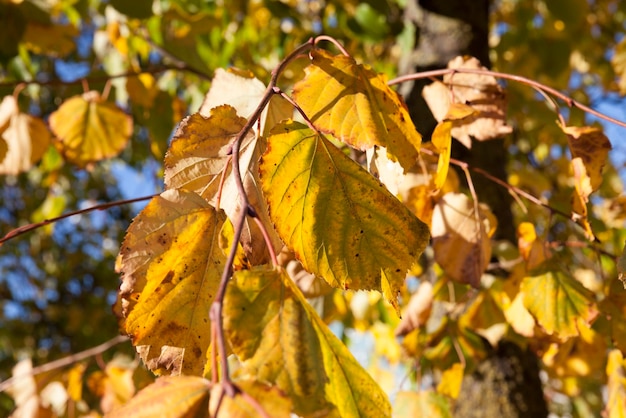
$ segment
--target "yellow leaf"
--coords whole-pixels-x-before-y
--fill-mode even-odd
[[[323,136],[297,122],[286,122],[278,125],[268,140],[268,148],[260,163],[261,183],[270,211],[270,216],[279,234],[307,270],[322,277],[334,287],[382,291],[398,312],[397,295],[404,282],[406,272],[416,261],[428,243],[428,229],[377,180],[333,145]]]
[[[23,41],[28,49],[37,54],[43,54],[58,57],[64,57],[71,53],[76,47],[76,41],[73,39],[79,35],[79,30],[75,27],[71,25],[44,24],[33,21],[29,21],[24,34]]]
[[[536,268],[548,258],[551,257],[550,249],[546,246],[544,242],[537,237],[534,225],[528,222],[523,222],[517,227],[518,243],[518,247],[521,255],[526,262],[526,268],[529,270]]]
[[[391,409],[386,395],[354,358],[343,343],[335,337],[282,269],[271,270],[257,268],[236,272],[227,290],[224,307],[224,326],[234,352],[242,362],[244,374],[276,385],[290,397],[294,406],[294,413],[307,416],[328,416],[337,417],[360,416],[384,417],[390,415]]]
[[[291,418],[292,403],[285,393],[276,387],[265,384],[255,380],[237,380],[235,382],[238,388],[249,396],[256,400],[266,413],[273,418]],[[209,412],[215,414],[219,400],[221,403],[218,415],[210,415],[218,418],[256,418],[260,416],[259,411],[238,393],[233,399],[228,396],[221,397],[223,389],[222,385],[218,384],[212,388],[210,397]]]
[[[451,367],[443,371],[440,382],[437,386],[437,393],[445,395],[455,399],[457,398],[460,392],[461,387],[464,374],[464,366],[460,363],[454,363]]]
[[[397,159],[405,169],[409,169],[416,164],[421,142],[421,137],[410,118],[407,108],[400,96],[388,86],[386,78],[382,75],[377,74],[368,66],[357,64],[353,58],[342,55],[334,56],[322,50],[311,51],[312,63],[306,70],[306,77],[295,85],[293,94],[296,101],[317,128],[362,151],[377,146],[386,147],[387,151]]]
[[[580,335],[577,323],[578,318],[588,324],[594,318],[597,313],[592,293],[585,288],[578,281],[561,271],[548,271],[538,275],[524,278],[520,288],[524,293],[524,305],[549,335],[556,334],[560,337],[564,338]]]
[[[491,243],[490,238],[496,226],[495,218],[486,205],[478,204],[479,214],[476,214],[475,205],[466,195],[459,193],[446,193],[435,206],[433,213],[431,230],[436,261],[450,277],[456,281],[478,287],[482,275],[488,265],[491,254]]]
[[[124,357],[117,357],[108,363],[104,371],[97,371],[91,374],[87,382],[92,392],[100,397],[100,407],[105,414],[110,412],[125,404],[135,393],[135,386],[133,377],[136,364],[134,364]]]
[[[157,374],[168,373],[176,374],[180,373],[201,375],[206,360],[205,353],[210,344],[210,328],[208,315],[224,266],[225,258],[218,244],[220,232],[226,217],[222,212],[218,212],[199,196],[191,192],[180,190],[168,190],[152,200],[134,220],[128,230],[120,252],[122,279],[115,313],[122,316],[121,327],[130,337],[147,366]]]
[[[606,372],[608,379],[608,398],[605,411],[607,418],[626,418],[626,362],[623,358],[620,350],[614,349],[609,352]]]
[[[465,361],[467,367],[471,367],[482,358],[485,356],[484,345],[483,341],[479,335],[458,321],[454,321],[444,317],[440,326],[435,332],[428,336],[427,346],[423,354],[425,358],[433,362],[436,367],[443,370],[450,368],[453,364]]]
[[[51,141],[51,136],[45,124],[42,120],[20,112],[16,100],[13,96],[6,96],[0,104],[0,157],[2,157],[2,149],[6,149],[4,158],[0,158],[0,174],[10,174],[15,175],[27,171],[42,158]]]
[[[75,96],[66,100],[49,118],[50,128],[58,138],[57,147],[64,156],[66,160],[82,168],[91,163],[115,156],[125,148],[133,131],[133,119],[116,106],[100,97],[99,92],[91,91],[79,96]]]
[[[237,115],[234,108],[226,105],[211,109],[209,117],[205,117],[198,113],[192,115],[184,119],[179,126],[165,157],[165,179],[166,189],[181,188],[196,192],[216,207],[220,181],[226,175],[219,204],[231,220],[235,219],[241,209],[238,190],[231,172],[230,148],[235,138],[246,123],[245,119]],[[250,204],[256,209],[260,219],[266,225],[270,224],[265,201],[259,194],[257,165],[260,154],[265,148],[264,140],[250,134],[244,139],[240,152],[240,167]],[[269,261],[261,231],[253,221],[246,221],[241,242],[250,263],[257,265]],[[275,249],[280,249],[283,245],[273,232],[270,236]]]
[[[67,381],[68,379],[67,388],[67,392],[70,398],[75,402],[79,402],[82,398],[83,377],[86,367],[86,363],[78,363],[71,368],[68,372]]]
[[[401,417],[414,417],[443,418],[451,418],[452,416],[449,400],[443,396],[431,390],[421,390],[416,392],[403,391],[399,392],[394,403],[394,416]]]
[[[126,79],[126,88],[131,102],[133,106],[138,105],[148,109],[152,107],[159,90],[158,86],[156,84],[156,80],[152,74],[148,73],[142,73],[135,76],[131,76]]]
[[[113,418],[149,418],[153,417],[174,418],[207,416],[208,403],[210,394],[210,382],[200,377],[188,376],[169,376],[159,378],[152,384],[143,389],[124,406],[109,413],[106,417]]]
[[[439,153],[439,156],[435,181],[435,189],[441,189],[447,177],[451,153],[451,137],[452,121],[445,120],[439,123],[438,123],[433,132],[432,137],[432,142]]]
[[[605,353],[607,348],[604,335],[600,334],[579,320],[577,324],[580,334],[578,337],[570,338],[564,342],[554,343],[546,350],[541,358],[544,365],[548,372],[561,378],[566,377],[586,377],[591,375],[602,369],[606,359],[601,353]]]

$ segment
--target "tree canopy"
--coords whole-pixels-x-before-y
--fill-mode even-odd
[[[460,55],[443,67],[416,72],[412,68],[431,65],[425,49],[414,50],[421,31],[410,14],[416,3],[408,0],[326,1],[267,0],[245,1],[145,0],[134,1],[0,0],[0,286],[2,314],[0,333],[0,412],[17,416],[259,416],[450,416],[464,403],[463,380],[480,369],[492,353],[512,345],[534,356],[549,410],[556,415],[621,417],[626,409],[626,337],[624,151],[625,114],[615,111],[626,93],[626,5],[618,1],[496,1],[491,4],[488,62]],[[465,150],[496,142],[505,149],[504,177],[463,158]],[[433,81],[420,91],[434,118],[433,132],[425,132],[402,96],[419,80]],[[485,182],[511,196],[511,201],[484,201],[480,188]],[[512,216],[504,218],[494,205],[504,205]]]

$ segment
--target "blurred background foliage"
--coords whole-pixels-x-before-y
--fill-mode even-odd
[[[118,156],[80,169],[64,161],[57,147],[47,147],[40,162],[25,172],[0,176],[0,237],[14,228],[98,204],[152,194],[161,190],[163,156],[174,127],[186,115],[198,110],[215,69],[233,66],[248,70],[264,81],[283,56],[313,35],[325,34],[338,38],[358,60],[392,77],[419,64],[421,57],[412,54],[420,32],[404,14],[410,0],[237,0],[233,1],[177,0],[0,0],[0,97],[15,96],[21,111],[45,120],[68,98],[89,90],[110,91],[107,98],[133,117],[134,129],[129,144]],[[8,378],[17,360],[30,357],[35,366],[96,345],[117,335],[117,322],[110,309],[120,280],[113,265],[124,232],[142,204],[133,204],[75,216],[5,242],[0,249],[0,380]],[[492,2],[489,40],[491,65],[495,70],[524,76],[561,90],[574,99],[626,121],[623,95],[626,91],[626,3],[616,0],[497,0]],[[572,189],[566,137],[555,123],[556,114],[532,88],[508,82],[509,122],[516,129],[507,139],[509,183],[532,193],[554,207],[569,212]],[[626,148],[619,143],[625,129],[613,128],[606,131],[613,144],[612,164],[606,167],[604,182],[595,198],[591,222],[605,252],[620,255],[625,238],[626,199],[622,195]],[[375,296],[365,302],[345,301],[332,311],[346,329],[369,330],[378,337],[372,351],[386,362],[399,362],[398,344],[381,345],[382,337],[392,338],[394,322]],[[126,380],[135,366],[111,359],[114,353],[133,354],[128,343],[104,355],[104,360],[84,362],[86,369],[72,371],[90,376],[89,393],[75,399],[78,411],[101,410],[106,388],[102,375]],[[540,235],[557,243],[582,234],[571,223],[529,203],[526,213],[514,205],[516,221],[530,220]],[[615,276],[615,264],[599,262],[594,252],[584,247],[566,253],[580,268],[597,272],[596,278]],[[560,110],[571,125],[583,125],[593,120],[582,112],[562,106]],[[300,74],[307,60],[299,60],[284,73],[280,83],[287,86]],[[0,416],[14,408],[13,398],[0,394]],[[383,384],[394,377],[374,365],[373,372]],[[588,399],[580,411],[598,412],[598,403]],[[137,387],[146,383],[147,375],[136,372]],[[605,293],[601,280],[591,287]],[[587,383],[597,389],[603,381]]]

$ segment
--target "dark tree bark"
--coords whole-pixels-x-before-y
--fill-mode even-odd
[[[537,357],[531,352],[522,350],[512,342],[502,341],[494,349],[485,341],[488,357],[478,365],[477,371],[465,377],[455,412],[455,417],[538,417],[547,416],[547,409],[538,372]],[[469,55],[478,58],[484,66],[490,67],[488,40],[490,0],[410,0],[406,10],[407,16],[416,26],[416,48],[401,72],[415,72],[444,68],[450,60],[459,55]],[[482,142],[474,141],[471,151],[456,141],[452,142],[452,157],[468,162],[469,166],[481,168],[501,179],[506,179],[507,152],[504,139]],[[516,240],[511,210],[511,198],[506,190],[480,175],[473,175],[472,179],[480,201],[488,204],[499,221],[496,239]],[[429,140],[436,123],[420,93],[429,80],[420,80],[404,92],[413,121],[425,140]],[[459,175],[461,181],[466,177]]]

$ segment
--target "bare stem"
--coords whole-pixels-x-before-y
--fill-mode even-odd
[[[222,319],[223,303],[227,285],[233,273],[233,264],[243,229],[244,223],[250,207],[248,197],[244,187],[239,158],[241,144],[243,140],[253,127],[274,94],[278,79],[287,65],[305,51],[313,47],[314,43],[311,38],[307,43],[301,45],[286,56],[272,72],[271,79],[259,104],[235,139],[232,146],[232,174],[239,194],[240,205],[241,209],[233,222],[234,230],[233,240],[220,281],[219,287],[209,313],[211,321],[217,325],[216,336],[217,351],[220,358],[221,372],[221,380],[225,393],[232,398],[238,390],[230,379],[226,354],[225,338]]]
[[[454,69],[444,69],[421,72],[398,77],[389,81],[388,84],[393,85],[409,81],[427,78],[443,76],[449,74],[462,73],[482,75],[489,75],[494,77],[513,81],[530,86],[537,90],[548,94],[558,98],[565,102],[568,107],[573,107],[578,108],[588,113],[622,127],[626,127],[626,122],[620,121],[593,109],[573,99],[559,91],[536,81],[525,77],[483,69],[456,68]]]
[[[39,222],[26,225],[16,228],[8,232],[4,237],[0,238],[0,247],[7,241],[11,239],[24,234],[33,230],[58,221],[70,217],[97,210],[103,210],[118,206],[147,200],[159,195],[155,194],[149,196],[145,196],[137,198],[122,200],[106,203],[75,211],[64,214],[60,216]]]
[[[26,373],[13,376],[0,383],[0,392],[4,392],[6,390],[16,381],[20,379],[33,376],[53,370],[61,368],[94,356],[101,354],[114,346],[129,340],[126,336],[119,335],[99,345],[83,351],[39,366],[32,369]]]
[[[316,46],[319,42],[323,41],[327,41],[331,43],[340,50],[341,53],[346,56],[351,57],[351,56],[341,43],[334,38],[330,36],[324,35],[320,35],[315,38],[314,42]]]

